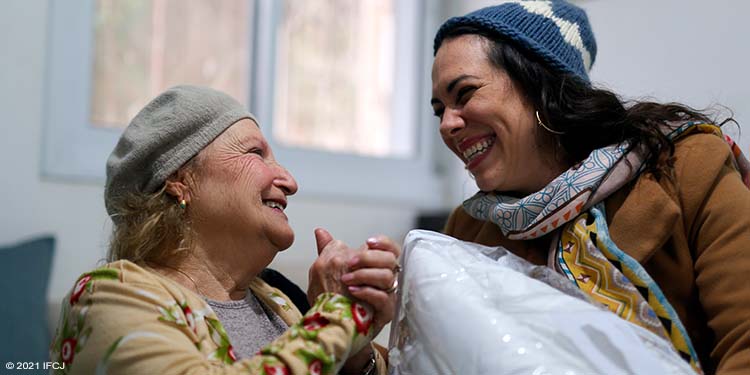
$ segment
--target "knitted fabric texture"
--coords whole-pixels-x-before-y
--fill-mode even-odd
[[[230,126],[240,120],[247,118],[257,122],[254,117],[239,103],[228,95],[209,88],[185,85],[174,87],[159,95],[144,107],[133,119],[124,131],[106,164],[105,205],[110,216],[115,215],[111,202],[124,194],[133,193],[153,194],[165,183],[166,179],[197,154]]]
[[[513,1],[480,9],[464,16],[450,18],[439,29],[434,40],[434,53],[436,54],[446,35],[458,27],[467,26],[478,28],[502,40],[510,41],[524,50],[538,57],[558,71],[572,74],[587,82],[589,81],[588,73],[595,59],[597,50],[595,39],[585,11],[578,7],[561,0],[545,1],[528,0],[530,1]]]

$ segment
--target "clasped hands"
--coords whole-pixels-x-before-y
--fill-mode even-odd
[[[319,294],[326,292],[331,292],[353,297],[370,305],[374,311],[374,334],[376,335],[393,317],[396,300],[394,296],[399,272],[398,258],[400,254],[400,247],[388,237],[382,235],[369,238],[365,244],[356,249],[351,248],[341,241],[334,239],[330,233],[323,229],[315,229],[315,234],[318,252],[318,257],[312,265],[309,271],[308,299],[312,305]]]

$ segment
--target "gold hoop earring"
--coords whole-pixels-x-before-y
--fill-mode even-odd
[[[186,200],[182,199],[179,203],[179,208],[183,210],[186,209],[187,205]]]
[[[558,131],[554,130],[550,128],[543,123],[540,118],[539,111],[536,111],[535,114],[539,125],[549,132],[553,134],[560,135],[564,135],[565,133],[566,132]]]

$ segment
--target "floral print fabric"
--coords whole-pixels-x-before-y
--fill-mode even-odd
[[[237,360],[227,334],[217,317],[203,299],[168,279],[128,261],[117,261],[83,275],[77,281],[63,304],[61,317],[51,349],[51,360],[66,363],[65,369],[57,370],[57,374],[208,373],[247,374],[328,374],[337,372],[350,353],[355,353],[368,344],[372,335],[372,313],[369,307],[337,294],[322,294],[304,318],[284,294],[258,279],[251,286],[252,291],[290,326],[289,330],[250,359]]]

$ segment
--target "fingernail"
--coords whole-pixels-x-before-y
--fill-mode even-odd
[[[353,274],[349,273],[348,273],[341,276],[341,281],[346,283],[346,282],[353,280],[354,276]]]
[[[369,237],[366,242],[370,245],[375,245],[379,242],[378,241],[376,237]]]
[[[357,256],[353,256],[347,263],[347,265],[351,267],[355,265],[359,262],[359,257]]]
[[[357,286],[349,286],[348,289],[350,292],[356,292],[360,291],[361,287]]]

